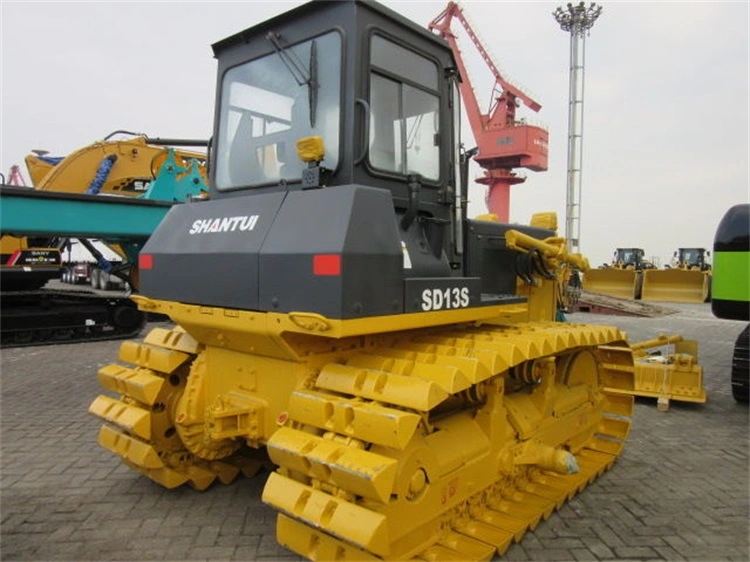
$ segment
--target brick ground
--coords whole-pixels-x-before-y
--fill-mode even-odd
[[[259,501],[265,475],[199,493],[187,488],[168,491],[131,471],[95,443],[99,422],[86,412],[99,390],[93,373],[116,357],[117,342],[4,350],[0,354],[0,558],[10,560],[299,560],[276,544],[274,536],[274,513]],[[661,332],[678,333],[698,340],[709,400],[704,406],[673,402],[668,412],[659,412],[653,399],[638,399],[629,444],[615,467],[507,552],[506,560],[748,560],[748,408],[733,401],[728,380],[733,342],[744,324],[712,318],[709,305],[678,305],[679,314],[652,319],[574,314],[570,321],[615,325],[629,332],[632,341],[650,338]]]

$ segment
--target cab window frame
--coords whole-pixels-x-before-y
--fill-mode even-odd
[[[336,98],[337,124],[329,130],[336,130],[337,144],[334,148],[327,142],[324,147],[326,156],[321,165],[328,167],[335,174],[342,164],[345,140],[343,126],[345,115],[345,84],[344,75],[346,71],[346,35],[339,26],[333,26],[320,32],[304,37],[284,46],[285,49],[292,49],[298,46],[329,35],[334,35],[338,37],[337,47],[339,52],[337,57],[338,75],[335,86],[337,93],[332,99]],[[218,112],[217,139],[214,150],[218,156],[218,148],[223,141],[224,158],[230,158],[234,137],[229,141],[227,133],[225,128],[229,126],[229,110],[237,104],[230,103],[228,90],[233,83],[249,85],[245,82],[239,81],[227,83],[227,75],[239,68],[254,63],[266,57],[280,56],[276,50],[272,49],[249,59],[243,60],[225,69],[220,80],[221,87],[220,92],[221,108]],[[249,183],[229,181],[227,185],[219,185],[218,172],[215,181],[215,188],[220,192],[226,193],[241,190],[266,188],[282,185],[302,185],[302,176],[289,178],[280,177],[266,181]],[[290,146],[291,153],[283,155],[286,159],[297,158],[294,146]],[[231,179],[230,164],[224,163],[224,174]],[[320,105],[318,105],[316,130],[320,125]],[[318,62],[319,68],[322,54],[318,49]],[[335,154],[335,166],[325,166],[333,160]],[[218,171],[219,162],[216,157],[214,161]],[[246,107],[249,116],[252,112],[252,108]],[[278,135],[280,133],[272,133],[266,136]],[[278,65],[284,64],[279,60]],[[305,166],[300,164],[301,169]]]
[[[444,129],[450,124],[443,122],[443,107],[445,103],[445,94],[442,89],[441,72],[442,67],[439,59],[427,52],[422,51],[379,28],[371,30],[367,38],[367,95],[372,113],[368,118],[377,118],[373,86],[374,78],[394,82],[399,86],[398,117],[401,121],[405,121],[403,103],[405,86],[415,92],[433,96],[436,102],[434,115],[437,125],[437,130],[434,134],[434,144],[436,155],[434,162],[435,170],[435,178],[420,173],[422,185],[439,188],[445,180],[443,167],[444,153],[444,138],[449,132]],[[412,79],[408,76],[379,65],[375,61],[373,43],[376,37],[421,59],[434,68],[434,88]],[[372,175],[386,178],[404,180],[415,172],[408,170],[408,145],[400,148],[407,157],[406,162],[407,170],[403,171],[379,166],[373,161],[374,133],[370,126],[370,137],[366,139],[367,147],[366,167]],[[401,131],[401,139],[408,137],[408,131]]]

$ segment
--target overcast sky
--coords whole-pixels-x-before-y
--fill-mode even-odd
[[[748,99],[748,1],[729,2],[607,2],[586,43],[585,107],[581,248],[595,266],[610,259],[614,247],[643,247],[648,255],[667,263],[676,247],[712,247],[714,231],[724,212],[732,205],[748,201]],[[208,138],[212,127],[216,64],[209,45],[302,2],[38,2],[0,0],[0,170],[7,175],[11,165],[21,164],[31,149],[45,149],[62,156],[122,129],[163,137]],[[550,131],[550,159],[548,172],[527,172],[528,180],[511,192],[511,222],[526,223],[533,212],[557,210],[560,227],[564,229],[568,122],[569,36],[560,29],[550,13],[563,2],[462,1],[461,5],[490,52],[511,80],[525,87],[543,107],[537,115],[526,109],[517,114],[541,120]],[[425,26],[445,7],[446,2],[392,0],[383,3]],[[462,41],[480,103],[486,108],[493,83],[488,70],[475,57],[472,46]],[[471,188],[471,214],[484,212],[484,186]]]

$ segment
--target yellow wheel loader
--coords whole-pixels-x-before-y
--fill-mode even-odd
[[[186,484],[200,490],[261,468],[264,449],[275,468],[265,483],[262,499],[277,512],[277,541],[309,559],[485,560],[506,550],[612,466],[628,437],[633,397],[615,392],[633,389],[633,356],[617,328],[556,322],[559,269],[587,265],[579,255],[569,255],[547,219],[523,226],[467,218],[469,156],[460,149],[458,69],[447,42],[374,1],[310,2],[213,45],[219,75],[208,200],[173,206],[140,253],[141,295],[134,297],[141,310],[169,315],[176,327],[155,329],[141,341],[122,344],[118,362],[102,367],[97,376],[107,393],[95,398],[89,410],[103,421],[98,442],[138,472],[169,488]]]
[[[640,299],[643,281],[643,270],[654,268],[653,264],[646,260],[644,250],[639,248],[617,248],[611,264],[586,271],[583,277],[583,290],[590,292],[599,293],[625,299]]]
[[[711,277],[711,265],[707,260],[710,254],[705,248],[679,248],[674,254],[673,265],[664,269],[651,269],[643,272],[643,278],[642,299],[650,301],[671,302],[702,303],[710,301]]]

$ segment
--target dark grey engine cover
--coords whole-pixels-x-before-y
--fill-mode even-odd
[[[141,264],[152,262],[151,268],[141,268],[141,293],[151,298],[203,305],[250,310],[288,312],[316,312],[331,318],[349,318],[401,313],[403,309],[403,255],[390,192],[357,185],[255,195],[179,205],[173,207],[141,251]],[[319,259],[341,266],[337,269],[315,269]]]

